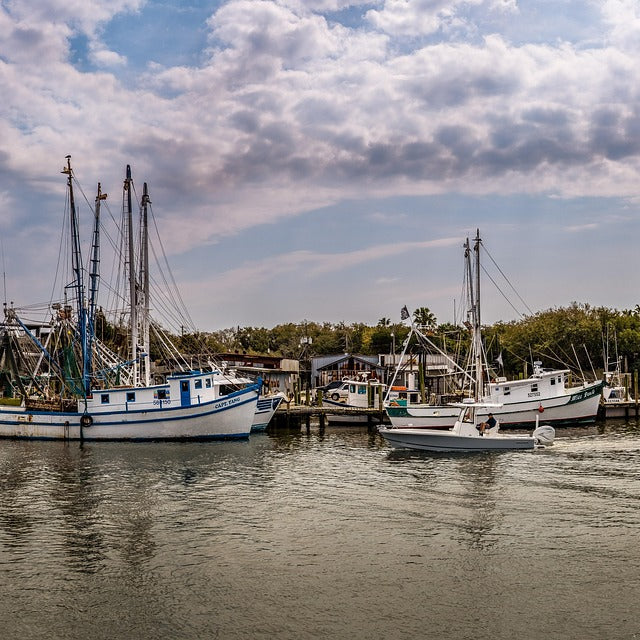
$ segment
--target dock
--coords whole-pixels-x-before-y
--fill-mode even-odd
[[[622,418],[627,419],[640,417],[640,403],[636,400],[627,400],[629,401],[611,402],[602,402],[599,408],[598,415],[599,419]]]
[[[345,407],[329,406],[304,405],[282,402],[272,419],[271,426],[285,428],[299,428],[304,424],[309,430],[312,419],[317,420],[322,430],[326,425],[328,416],[343,416],[348,417],[363,416],[363,420],[371,430],[381,423],[390,423],[384,409],[378,408]]]

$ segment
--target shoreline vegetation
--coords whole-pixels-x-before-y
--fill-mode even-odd
[[[640,369],[640,304],[631,310],[619,310],[575,302],[568,306],[541,311],[518,320],[482,326],[488,360],[499,362],[505,375],[513,375],[523,371],[533,360],[542,360],[545,366],[570,368],[590,374],[596,371],[613,370],[618,366],[621,371],[630,372]],[[265,355],[302,360],[318,356],[348,353],[371,355],[399,353],[410,330],[408,323],[397,323],[383,317],[373,326],[362,323],[321,323],[309,321],[281,324],[270,329],[262,327],[238,327],[205,333],[185,334],[177,338],[182,351],[195,353],[205,345],[211,352]],[[471,333],[465,324],[440,323],[426,306],[414,310],[412,320],[441,348],[452,354],[464,353],[469,345]]]

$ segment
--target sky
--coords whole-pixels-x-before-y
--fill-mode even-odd
[[[640,2],[625,0],[0,0],[0,228],[5,300],[23,306],[50,299],[65,201],[64,156],[71,155],[75,175],[90,202],[100,181],[113,217],[119,217],[125,168],[130,163],[137,188],[147,181],[158,227],[177,286],[195,324],[203,332],[237,326],[270,327],[287,322],[376,323],[383,317],[399,323],[401,308],[429,307],[440,323],[458,320],[463,275],[463,241],[479,232],[490,259],[482,284],[483,322],[514,321],[527,314],[577,302],[626,310],[637,305],[640,225]],[[78,210],[88,243],[92,213],[84,202]],[[505,274],[510,288],[499,290],[497,273]]]

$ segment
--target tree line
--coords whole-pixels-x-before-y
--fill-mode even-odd
[[[640,305],[631,310],[619,310],[575,302],[566,307],[545,310],[515,321],[497,323],[483,327],[484,342],[488,360],[494,364],[498,375],[514,376],[531,371],[531,362],[540,359],[545,367],[561,367],[583,372],[588,375],[600,375],[604,369],[612,370],[619,358],[623,372],[640,369]],[[384,316],[373,326],[362,323],[320,323],[309,321],[282,324],[269,329],[262,327],[237,327],[204,334],[186,334],[178,338],[182,351],[195,352],[204,342],[212,353],[239,353],[268,355],[301,360],[313,357],[346,353],[375,356],[400,352],[410,330],[409,322],[394,322]],[[413,312],[412,319],[436,346],[462,358],[471,344],[469,327],[447,323],[439,323],[428,307],[420,307]]]

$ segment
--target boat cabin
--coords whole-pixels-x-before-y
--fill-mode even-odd
[[[87,398],[87,412],[92,413],[122,411],[136,411],[149,410],[173,407],[184,407],[211,402],[234,392],[237,388],[227,384],[219,371],[201,372],[197,371],[169,376],[166,383],[147,387],[118,387],[96,390]],[[85,407],[82,399],[79,403],[80,411]]]
[[[508,403],[526,401],[565,395],[569,369],[544,369],[541,362],[535,361],[533,374],[529,378],[509,381],[505,378],[497,378],[485,386],[486,398],[492,401]]]

